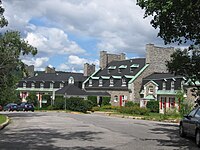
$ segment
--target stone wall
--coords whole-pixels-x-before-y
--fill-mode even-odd
[[[172,58],[170,58],[171,54],[175,51],[173,47],[169,47],[167,48],[154,46],[154,44],[147,44],[146,47],[146,63],[151,64],[151,68],[155,71],[154,72],[166,73],[167,71],[168,73],[166,65],[166,61],[168,61]]]
[[[104,69],[110,62],[114,61],[118,61],[125,60],[126,56],[124,53],[118,54],[108,54],[107,51],[100,51],[100,65],[99,65],[101,69]]]

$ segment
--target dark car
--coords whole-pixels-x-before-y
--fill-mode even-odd
[[[179,129],[179,133],[181,137],[185,137],[186,135],[189,136],[195,137],[196,143],[199,148],[200,146],[200,107],[196,107],[196,108],[192,110],[189,114],[184,116],[182,120],[180,122]]]
[[[3,109],[3,108],[0,104],[0,111],[4,110]]]
[[[5,111],[17,111],[18,109],[18,105],[14,103],[10,103],[6,105],[3,107],[4,112]]]
[[[27,103],[20,103],[22,104],[18,105],[18,111],[30,111],[34,112],[34,108],[33,104]]]

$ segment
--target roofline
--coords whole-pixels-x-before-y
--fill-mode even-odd
[[[133,78],[127,83],[130,84],[143,72],[149,65],[150,64],[146,64]]]
[[[98,72],[102,69],[100,68],[96,71],[90,76],[82,83],[82,89],[85,89],[85,83]]]

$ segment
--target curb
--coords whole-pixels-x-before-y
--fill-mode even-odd
[[[1,130],[9,124],[10,118],[9,120],[8,116],[6,116],[6,122],[5,122],[1,124],[0,125],[0,130]]]

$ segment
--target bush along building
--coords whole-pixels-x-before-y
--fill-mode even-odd
[[[115,54],[108,54],[104,51],[100,53],[100,65],[102,67],[86,79],[83,83],[83,88],[87,91],[91,91],[96,92],[94,91],[108,92],[111,96],[111,104],[117,106],[124,106],[126,101],[140,102],[141,98],[142,98],[140,93],[141,91],[143,77],[144,78],[156,72],[163,73],[167,73],[166,61],[170,61],[170,55],[174,52],[174,48],[170,47],[168,48],[158,47],[151,44],[146,44],[146,58],[139,58],[124,60],[125,56],[123,55],[115,56]],[[117,57],[123,58],[116,61]],[[104,56],[109,56],[109,64],[107,57]]]
[[[34,76],[28,77],[22,80],[18,83],[18,87],[17,90],[20,91],[20,95],[22,99],[22,101],[26,101],[27,96],[32,92],[36,93],[37,96],[39,101],[40,107],[42,107],[42,102],[44,102],[43,96],[46,95],[50,95],[51,99],[51,104],[54,104],[55,96],[55,92],[63,88],[70,90],[70,89],[64,87],[71,85],[70,87],[73,89],[75,89],[71,86],[77,86],[74,88],[82,90],[82,84],[83,82],[87,77],[82,74],[84,73],[77,73],[67,72],[55,71],[55,68],[53,68],[47,67],[44,72],[34,72]],[[82,94],[77,93],[81,91],[77,91],[76,95],[80,95]],[[84,93],[84,91],[82,91],[80,92]]]
[[[184,92],[184,87],[186,80],[183,76],[176,76],[172,74],[166,73],[154,73],[150,75],[144,78],[143,77],[141,91],[140,93],[141,95],[140,107],[145,107],[148,101],[153,100],[158,100],[159,102],[159,111],[160,113],[164,113],[173,110],[179,110],[180,108],[180,101],[177,96],[177,92],[180,91]]]

